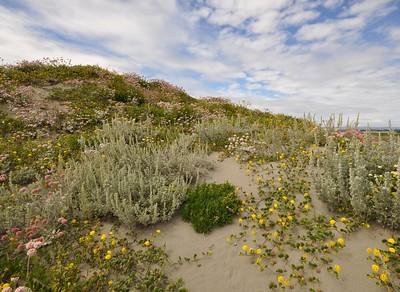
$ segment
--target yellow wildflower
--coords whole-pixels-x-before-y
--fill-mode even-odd
[[[375,264],[371,265],[371,270],[374,272],[378,272],[379,270],[379,266]]]
[[[256,251],[256,254],[259,255],[262,253],[262,249],[258,248]]]
[[[388,250],[390,253],[396,253],[396,252],[395,248],[390,247]]]
[[[389,242],[387,243],[394,244],[395,244],[395,240],[393,238],[389,238],[387,241]]]
[[[344,238],[338,238],[337,241],[340,246],[344,246],[345,245],[345,241]]]
[[[107,239],[107,235],[106,234],[102,234],[100,238],[102,240],[100,241],[105,241]]]
[[[160,228],[159,230],[158,228],[156,231],[157,234],[160,234],[161,232]]]
[[[124,254],[127,252],[127,248],[126,247],[122,247],[121,249],[121,253]]]
[[[256,219],[257,217],[257,215],[253,213],[252,216],[251,214],[252,219]]]
[[[335,265],[334,265],[333,269],[336,273],[340,273],[341,271],[341,266],[337,264]]]
[[[381,278],[379,279],[383,282],[387,282],[388,281],[388,277],[387,273],[382,273],[379,278]]]
[[[109,286],[112,286],[113,285],[113,281],[111,280],[109,280],[108,283]]]
[[[383,260],[385,263],[389,261],[389,257],[385,256],[381,257],[383,258]]]
[[[277,277],[278,284],[279,283],[281,284],[284,283],[285,279],[284,277],[280,275],[280,276]]]
[[[287,218],[290,222],[291,221],[293,220],[293,216],[289,215],[288,214]]]
[[[89,235],[92,236],[93,236],[97,233],[93,230],[91,231],[90,231]]]
[[[147,239],[144,243],[144,246],[149,247],[151,244],[152,243],[148,240]]]
[[[333,226],[334,225],[336,224],[336,221],[333,219],[332,218],[329,222],[329,224]]]
[[[336,242],[334,241],[329,241],[327,244],[328,247],[332,247],[331,248],[336,246]]]
[[[246,252],[250,249],[249,248],[247,245],[243,245],[242,248],[243,251]]]
[[[372,248],[368,247],[366,251],[367,251],[368,254],[371,254],[373,252]]]
[[[310,208],[311,207],[307,204],[305,204],[303,208],[306,210],[309,210]]]
[[[381,253],[380,252],[378,249],[374,248],[373,251],[374,256],[379,257]]]
[[[261,225],[265,224],[264,223],[264,219],[259,219],[258,223]]]
[[[341,217],[340,220],[342,223],[345,223],[349,220],[345,217]]]
[[[241,218],[239,218],[238,221],[239,223],[243,223],[243,219]]]
[[[106,260],[110,260],[112,258],[112,254],[106,254],[104,258]]]

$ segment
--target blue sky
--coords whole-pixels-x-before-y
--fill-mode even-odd
[[[225,96],[236,102],[244,101],[253,107],[300,116],[309,113],[325,117],[332,113],[341,113],[352,118],[360,112],[362,125],[386,126],[390,119],[395,127],[400,125],[400,0],[322,0],[306,1],[284,0],[200,0],[196,1],[178,0],[39,0],[0,0],[0,57],[8,64],[24,59],[32,60],[47,57],[63,57],[75,63],[96,64],[123,72],[137,72],[149,78],[165,79],[182,87],[195,96]]]

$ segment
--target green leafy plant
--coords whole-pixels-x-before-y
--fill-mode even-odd
[[[112,79],[110,86],[114,91],[114,95],[113,99],[117,101],[124,102],[132,101],[133,99],[137,102],[136,103],[140,104],[144,103],[144,97],[142,93],[140,91],[129,84],[124,80],[123,76],[117,75]]]
[[[231,223],[234,215],[237,213],[240,206],[240,201],[235,192],[235,187],[227,182],[223,184],[210,184],[204,183],[195,187],[189,191],[187,200],[183,206],[182,213],[184,220],[191,222],[195,230],[200,233],[205,233],[209,232],[216,227]]]

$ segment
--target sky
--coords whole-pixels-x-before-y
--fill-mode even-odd
[[[0,0],[0,56],[4,63],[14,63],[23,60],[34,60],[46,57],[55,58],[62,57],[76,64],[95,64],[121,72],[135,72],[151,79],[163,79],[182,87],[193,96],[219,96],[263,110],[301,116],[306,113],[325,118],[334,113],[354,118],[359,112],[361,125],[387,126],[389,121],[395,126],[400,126],[400,0],[312,0],[306,1],[284,0],[65,0]]]

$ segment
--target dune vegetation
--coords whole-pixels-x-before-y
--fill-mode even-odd
[[[239,228],[226,235],[226,249],[236,249],[236,255],[247,258],[255,272],[266,279],[263,290],[328,291],[323,282],[333,277],[339,284],[347,268],[336,261],[335,255],[346,252],[347,243],[356,233],[374,226],[390,235],[379,239],[379,244],[363,251],[368,271],[362,281],[375,283],[382,291],[400,291],[400,277],[400,136],[393,132],[381,135],[367,131],[361,133],[355,125],[348,124],[346,131],[332,120],[321,125],[310,118],[297,118],[248,108],[221,98],[193,98],[182,89],[161,80],[148,80],[135,74],[120,74],[95,66],[72,65],[60,60],[42,60],[1,66],[0,73],[0,291],[187,291],[186,279],[175,276],[170,270],[179,265],[201,265],[202,260],[195,252],[193,257],[174,260],[161,240],[164,230],[158,226],[174,223],[174,218],[182,218],[194,227],[193,233],[214,233],[229,225]],[[222,184],[204,182],[212,174],[216,161],[209,155],[217,151],[222,159],[234,158],[253,180],[257,192],[247,192],[228,181]],[[216,255],[207,250],[203,256],[211,260]]]

